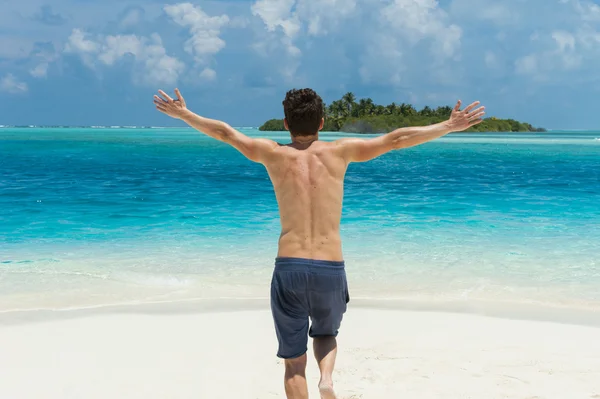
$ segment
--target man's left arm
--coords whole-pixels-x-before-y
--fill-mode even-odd
[[[203,117],[198,115],[187,109],[185,101],[179,90],[175,89],[177,99],[174,100],[163,91],[159,90],[160,96],[154,95],[154,102],[158,110],[174,118],[180,119],[197,130],[213,138],[226,143],[234,147],[246,157],[254,162],[263,163],[266,158],[278,145],[276,142],[266,139],[254,139],[243,134],[224,122]]]

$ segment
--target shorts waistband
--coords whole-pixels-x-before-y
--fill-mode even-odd
[[[275,261],[275,268],[282,270],[292,270],[323,269],[343,271],[345,267],[345,261],[331,261],[301,258],[287,257],[277,257]]]

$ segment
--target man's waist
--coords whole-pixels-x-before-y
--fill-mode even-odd
[[[331,273],[344,273],[345,267],[345,261],[315,259],[295,257],[288,257],[278,256],[275,261],[275,270],[282,271],[327,271]]]

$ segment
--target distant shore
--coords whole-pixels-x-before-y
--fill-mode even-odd
[[[385,133],[401,127],[423,126],[446,121],[450,116],[453,109],[449,106],[441,106],[434,109],[425,105],[421,110],[417,110],[413,105],[404,103],[400,104],[392,103],[386,106],[375,104],[371,98],[361,99],[357,102],[354,93],[348,92],[339,100],[334,101],[328,106],[324,104],[324,112],[325,122],[323,130],[327,131],[365,134],[372,133]],[[532,126],[531,124],[510,119],[502,119],[494,117],[485,118],[483,122],[470,128],[466,132],[545,132],[546,129]],[[283,119],[271,119],[264,123],[259,129],[263,131],[285,131]]]

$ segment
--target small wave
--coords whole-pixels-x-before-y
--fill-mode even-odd
[[[60,260],[56,259],[48,258],[44,258],[40,259],[32,260],[27,259],[23,260],[4,260],[0,261],[0,264],[29,264],[39,262],[56,263],[60,263]]]
[[[191,278],[172,276],[174,275],[155,275],[129,272],[131,273],[124,272],[113,274],[110,276],[112,280],[128,283],[132,283],[136,285],[155,287],[184,287],[191,286],[195,282]]]

